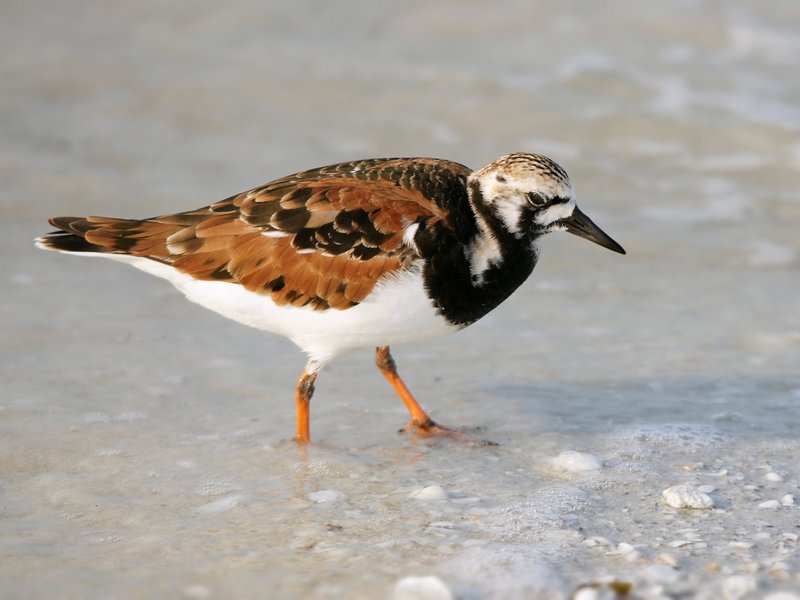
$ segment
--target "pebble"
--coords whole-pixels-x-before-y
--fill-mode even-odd
[[[667,553],[662,553],[657,556],[657,561],[665,565],[672,567],[677,567],[678,563],[677,558],[673,554]]]
[[[791,494],[785,494],[781,499],[781,504],[784,506],[793,506],[795,503],[795,499],[793,495]]]
[[[773,471],[769,472],[765,474],[765,479],[766,479],[771,482],[782,482],[784,479],[782,475]]]
[[[777,562],[767,569],[767,573],[768,575],[777,579],[783,580],[787,580],[791,577],[790,573],[791,569],[786,563],[781,562]]]
[[[598,470],[603,468],[602,460],[596,456],[591,454],[574,451],[564,451],[556,457],[550,459],[549,462],[554,469],[565,472],[576,473]]]
[[[789,532],[785,532],[783,533],[782,534],[782,538],[786,540],[796,542],[798,539],[798,535],[794,533]]]
[[[634,552],[629,553],[624,556],[624,559],[628,562],[633,563],[638,561],[642,557],[641,553],[637,551],[632,551]]]
[[[600,600],[601,598],[600,592],[598,589],[590,587],[584,587],[577,590],[572,596],[573,600]]]
[[[656,583],[668,585],[674,583],[680,579],[681,575],[679,571],[673,567],[662,565],[656,565],[649,565],[646,570],[646,575]]]
[[[708,494],[715,492],[717,490],[716,486],[709,484],[704,484],[696,487],[701,492]]]
[[[570,598],[573,600],[616,600],[620,598],[627,597],[632,588],[632,584],[624,581],[611,581],[603,583],[598,582],[584,585],[577,589]]]
[[[721,585],[722,589],[722,596],[726,598],[741,598],[751,592],[756,592],[758,585],[758,581],[754,576],[746,575],[734,575],[723,580]]]
[[[620,542],[617,547],[618,551],[623,554],[628,554],[634,551],[635,549],[633,545],[629,543],[625,542]]]
[[[635,549],[635,548],[632,544],[625,542],[620,542],[617,546],[616,550],[606,553],[609,555],[620,556],[629,562],[637,562],[641,557],[641,553]]]
[[[424,577],[406,577],[398,581],[395,585],[390,596],[390,600],[453,600],[453,594],[440,578],[434,576],[428,576]]]
[[[439,485],[426,486],[427,487],[411,491],[408,495],[408,497],[418,500],[441,500],[449,498],[447,492]]]
[[[320,491],[313,492],[308,495],[309,500],[316,503],[326,503],[337,502],[345,499],[345,495],[341,492],[334,490],[318,490]]]
[[[708,494],[701,491],[691,484],[680,484],[669,488],[663,491],[662,495],[667,505],[674,508],[682,508],[705,509],[714,507],[714,501]]]
[[[591,536],[582,542],[588,547],[603,546],[610,546],[611,542],[609,539],[602,536]]]
[[[744,541],[731,541],[727,543],[729,547],[737,549],[751,549],[754,545],[753,543]]]
[[[781,503],[776,500],[770,500],[768,501],[762,502],[758,504],[758,508],[763,509],[776,509],[781,507]]]

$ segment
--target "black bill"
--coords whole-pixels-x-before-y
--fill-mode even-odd
[[[615,241],[603,231],[587,216],[576,206],[571,216],[561,220],[560,223],[565,227],[568,232],[588,240],[620,254],[626,254],[625,250]]]

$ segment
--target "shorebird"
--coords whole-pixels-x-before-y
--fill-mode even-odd
[[[56,230],[37,239],[37,245],[43,249],[114,258],[169,281],[191,300],[235,321],[289,338],[307,354],[308,361],[296,384],[296,442],[310,442],[309,408],[319,370],[332,359],[359,347],[376,347],[376,364],[408,409],[411,419],[406,428],[426,434],[449,434],[454,431],[436,424],[403,383],[390,352],[390,344],[428,339],[453,333],[477,321],[505,300],[532,272],[538,260],[540,239],[550,231],[564,230],[624,255],[624,249],[600,229],[577,207],[573,187],[565,170],[548,157],[535,154],[513,152],[476,171],[454,162],[430,158],[365,159],[298,172],[196,210],[144,219],[56,217],[48,221]]]

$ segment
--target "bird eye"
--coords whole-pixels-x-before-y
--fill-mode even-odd
[[[546,203],[546,199],[541,195],[537,193],[533,192],[529,192],[525,194],[529,203],[535,206],[544,206]]]
[[[496,176],[496,181],[500,183],[506,183],[507,179],[503,176],[498,174]]]

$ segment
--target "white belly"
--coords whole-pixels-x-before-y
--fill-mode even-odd
[[[242,285],[226,282],[197,280],[166,265],[147,259],[125,255],[93,254],[122,261],[171,282],[192,301],[240,323],[289,338],[309,355],[312,360],[322,363],[336,356],[359,347],[382,346],[443,336],[458,331],[460,327],[449,323],[435,310],[425,291],[419,270],[406,271],[383,279],[363,302],[349,309],[316,311],[307,307],[277,306],[269,296],[249,292]]]

